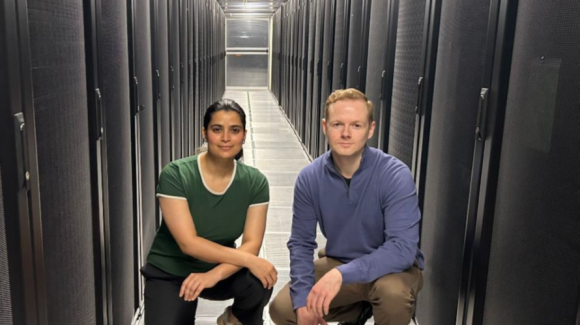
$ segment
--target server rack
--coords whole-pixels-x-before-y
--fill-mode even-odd
[[[83,3],[43,3],[39,1],[27,1],[31,68],[37,145],[38,173],[42,219],[42,235],[36,238],[41,246],[44,263],[43,275],[46,283],[46,294],[39,299],[46,299],[46,323],[84,322],[97,323],[97,314],[95,274],[92,219],[85,216],[92,216],[92,203],[91,162],[88,126],[87,93],[83,7]],[[66,20],[56,18],[64,13],[68,16]],[[73,258],[75,263],[61,263]],[[46,24],[57,20],[60,24]],[[67,56],[59,55],[66,50]]]
[[[107,324],[112,322],[112,299],[110,235],[108,177],[106,127],[104,123],[104,117],[102,91],[99,86],[103,83],[103,69],[100,54],[102,44],[101,7],[101,2],[92,0],[84,2],[84,19],[87,24],[84,30],[86,62],[88,118],[91,192],[94,270],[95,288],[95,298],[96,320],[97,324]]]
[[[344,71],[344,56],[347,48],[346,45],[345,33],[348,28],[345,24],[346,15],[350,7],[345,7],[347,0],[336,0],[335,21],[334,27],[333,62],[332,83],[331,87],[332,91],[344,88],[345,83],[343,69]]]
[[[321,119],[325,117],[325,111],[326,101],[331,92],[333,76],[333,64],[335,31],[334,27],[336,18],[336,0],[326,0],[325,6],[324,19],[323,54],[321,63],[322,67],[321,74],[321,92],[319,104],[319,114],[318,125],[319,131],[318,139],[319,139],[317,156],[321,155],[329,148],[321,125]]]
[[[417,102],[415,110],[415,121],[413,146],[412,171],[418,190],[419,209],[423,208],[425,192],[424,190],[425,186],[427,162],[427,157],[429,149],[430,129],[431,115],[434,92],[434,83],[436,68],[440,19],[442,2],[437,0],[431,0],[427,2],[424,30],[424,38],[422,59],[421,76],[418,81],[418,89]]]
[[[576,216],[580,203],[572,193],[579,193],[580,186],[577,159],[580,140],[576,127],[578,123],[577,110],[571,107],[578,107],[578,55],[578,29],[574,27],[580,7],[577,2],[556,3],[506,1],[492,2],[491,21],[488,37],[496,40],[487,47],[480,108],[475,130],[476,138],[473,176],[481,176],[471,186],[467,228],[475,240],[466,243],[466,260],[470,261],[470,268],[463,279],[467,290],[461,292],[460,315],[466,324],[491,324],[501,319],[517,323],[578,323],[580,299],[578,292],[580,281],[577,270],[580,260],[580,246],[577,232],[580,222]],[[525,283],[548,283],[530,289]],[[517,240],[516,232],[525,235],[525,241]]]
[[[360,69],[362,62],[363,53],[362,48],[364,45],[362,40],[366,37],[363,33],[365,28],[363,26],[365,22],[363,18],[363,7],[367,7],[368,0],[363,0],[361,1],[352,1],[350,4],[350,17],[348,25],[348,45],[347,49],[348,53],[348,60],[345,60],[347,68],[346,73],[346,88],[354,88],[361,90],[359,82],[360,82]]]
[[[40,196],[36,134],[36,120],[33,105],[30,43],[27,16],[27,5],[25,1],[10,0],[0,3],[0,17],[3,22],[0,26],[0,119],[0,165],[0,230],[1,237],[0,248],[2,259],[1,269],[3,281],[0,289],[4,298],[0,304],[4,312],[0,318],[7,324],[35,324],[48,321],[43,256]]]
[[[298,118],[298,126],[297,130],[303,142],[305,138],[305,117],[306,115],[305,110],[307,106],[307,100],[309,80],[309,62],[310,40],[309,35],[312,28],[309,24],[310,20],[310,2],[306,0],[302,3],[303,8],[302,13],[302,37],[301,41],[302,45],[302,50],[300,54],[301,58],[300,64],[301,68],[301,76],[300,99],[297,120]]]
[[[318,151],[320,123],[320,103],[322,79],[322,68],[324,33],[324,21],[325,1],[317,1],[316,3],[315,24],[315,31],[314,36],[315,42],[314,55],[312,63],[313,73],[313,78],[312,103],[309,111],[310,117],[310,137],[309,152],[312,157],[318,157]]]
[[[309,16],[308,57],[308,67],[306,103],[303,110],[304,111],[303,120],[302,139],[308,151],[311,152],[312,137],[311,133],[312,117],[312,106],[314,94],[313,93],[314,86],[315,50],[315,30],[317,2],[310,0],[309,5]]]
[[[485,57],[490,1],[482,1],[475,4],[444,2],[441,8],[441,22],[456,20],[457,24],[442,24],[439,33],[439,44],[437,58],[437,69],[433,82],[434,86],[432,104],[432,112],[427,171],[428,176],[425,181],[421,243],[422,250],[428,256],[432,256],[424,274],[425,280],[417,313],[418,319],[430,319],[435,324],[455,323],[458,305],[446,302],[459,300],[459,290],[441,290],[442,285],[459,289],[461,279],[463,251],[470,180],[468,176],[471,172],[474,148],[474,128],[476,121]]]
[[[181,108],[181,71],[180,64],[181,60],[180,43],[181,38],[179,29],[180,23],[179,4],[179,0],[172,0],[167,2],[169,3],[169,31],[170,35],[169,48],[170,62],[171,96],[170,104],[172,152],[172,161],[183,157],[182,148],[182,140],[181,119],[182,115]]]
[[[388,151],[384,143],[388,143],[388,128],[390,121],[390,111],[392,88],[396,35],[396,30],[398,14],[398,1],[394,0],[388,1],[373,1],[372,6],[369,27],[368,58],[366,72],[365,93],[367,97],[374,105],[374,118],[376,125],[374,135],[369,141],[369,145]]]
[[[422,51],[424,40],[425,11],[427,4],[427,0],[412,0],[399,3],[399,9],[394,72],[393,73],[393,94],[391,104],[391,121],[389,129],[389,135],[388,152],[399,159],[410,167],[412,167],[415,120],[418,88],[417,81],[421,77]]]
[[[181,132],[179,135],[181,138],[181,147],[182,157],[187,157],[189,154],[189,134],[190,130],[188,126],[189,116],[189,111],[188,107],[189,99],[189,76],[188,72],[189,58],[189,47],[188,36],[189,38],[188,22],[189,0],[179,0],[179,29],[180,33],[179,37],[180,41],[179,43],[180,59],[179,63],[180,77],[179,81],[180,95],[180,120],[179,118]]]

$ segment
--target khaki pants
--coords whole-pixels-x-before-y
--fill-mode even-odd
[[[366,301],[372,304],[375,325],[408,325],[414,313],[416,297],[423,284],[423,275],[416,264],[403,272],[384,276],[370,283],[359,283],[343,285],[335,298],[331,301],[329,314],[324,317],[325,321],[351,322],[355,321],[361,312],[363,306],[361,302]],[[270,315],[274,323],[278,325],[297,324],[296,314],[293,308],[289,290],[289,283],[284,287],[270,304]],[[319,252],[320,258],[314,261],[315,281],[317,281],[330,270],[342,264],[340,261],[324,256],[324,251]]]

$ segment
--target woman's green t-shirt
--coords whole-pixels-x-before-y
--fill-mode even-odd
[[[197,155],[172,162],[165,167],[160,176],[157,188],[157,196],[185,200],[187,201],[196,229],[198,236],[227,247],[234,247],[235,240],[242,235],[246,219],[247,212],[250,207],[268,204],[269,200],[269,187],[266,177],[257,169],[236,161],[232,178],[230,183],[222,193],[215,193],[207,187],[200,172],[199,160]],[[151,247],[147,260],[152,265],[171,274],[181,276],[187,276],[191,273],[207,272],[218,264],[205,262],[182,253],[178,245],[164,222],[162,222]]]

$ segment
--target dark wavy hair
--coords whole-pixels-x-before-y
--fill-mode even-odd
[[[243,109],[238,103],[233,100],[227,99],[222,99],[215,102],[208,107],[204,115],[203,122],[203,126],[206,132],[206,134],[213,114],[219,111],[227,111],[225,112],[233,111],[239,114],[241,119],[244,131],[246,128],[246,115]],[[243,147],[235,157],[236,160],[240,160],[243,156]],[[205,137],[207,138],[207,133]]]

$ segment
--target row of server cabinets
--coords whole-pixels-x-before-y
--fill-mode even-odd
[[[335,89],[356,88],[364,92],[375,105],[376,132],[369,144],[397,157],[409,166],[415,178],[422,212],[421,247],[427,258],[423,287],[417,305],[418,321],[428,324],[580,324],[580,41],[580,5],[579,1],[453,0],[290,0],[274,15],[272,90],[312,158],[328,150],[320,125],[328,95]]]
[[[191,155],[201,142],[200,131],[204,109],[222,96],[225,89],[225,15],[215,0],[94,0],[76,1],[54,0],[3,0],[0,6],[0,324],[130,324],[142,304],[143,282],[138,272],[145,259],[160,221],[160,216],[155,197],[156,182],[162,167],[172,160]]]

